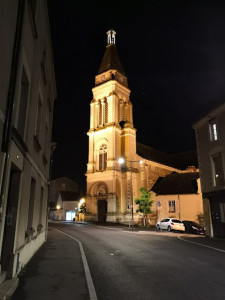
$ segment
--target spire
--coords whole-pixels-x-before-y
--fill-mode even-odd
[[[107,45],[106,50],[99,69],[98,74],[100,74],[109,70],[115,70],[119,72],[121,74],[125,76],[126,76],[123,68],[118,55],[115,43],[115,38],[116,32],[112,29],[108,31],[107,32]]]

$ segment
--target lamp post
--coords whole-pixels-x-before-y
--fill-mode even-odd
[[[132,223],[132,232],[134,228],[133,208],[133,192],[132,177],[132,163],[139,162],[137,163],[142,163],[144,162],[140,160],[136,161],[126,160],[125,159],[121,157],[121,159],[120,157],[118,161],[120,164],[124,164],[125,162],[126,161],[130,163],[131,171],[131,207]]]

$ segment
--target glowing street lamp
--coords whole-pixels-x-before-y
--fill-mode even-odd
[[[132,178],[132,163],[133,163],[137,162],[141,164],[144,162],[141,160],[136,161],[126,160],[122,157],[118,159],[119,164],[124,164],[126,161],[130,163],[131,171],[131,204],[132,220],[132,232],[134,228],[133,210],[133,193]]]
[[[57,205],[56,208],[58,210],[61,208],[60,205]]]

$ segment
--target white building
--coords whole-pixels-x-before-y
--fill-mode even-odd
[[[47,226],[47,208],[51,146],[51,136],[54,100],[56,99],[56,88],[47,6],[47,1],[43,0],[38,1],[16,0],[0,0],[0,35],[1,39],[0,56],[0,135],[1,149],[0,162],[1,166],[0,181],[0,210],[1,216],[0,223],[0,236],[1,268],[0,283],[7,278],[16,277],[21,269],[46,240]]]

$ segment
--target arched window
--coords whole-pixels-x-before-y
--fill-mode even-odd
[[[123,108],[124,104],[122,98],[120,101],[119,99],[118,106],[118,122],[123,121],[124,121],[124,106]]]
[[[105,104],[105,123],[104,121],[105,124],[108,123],[108,103],[106,99]]]
[[[107,146],[108,145],[104,144],[100,146],[99,155],[99,170],[106,170],[107,166]]]
[[[99,125],[102,125],[102,104],[103,103],[99,102]]]
[[[122,108],[123,112],[123,118],[122,116],[123,121],[126,121],[127,119],[127,104],[125,101],[123,104],[123,110]]]
[[[120,101],[118,101],[118,122],[120,122]]]

